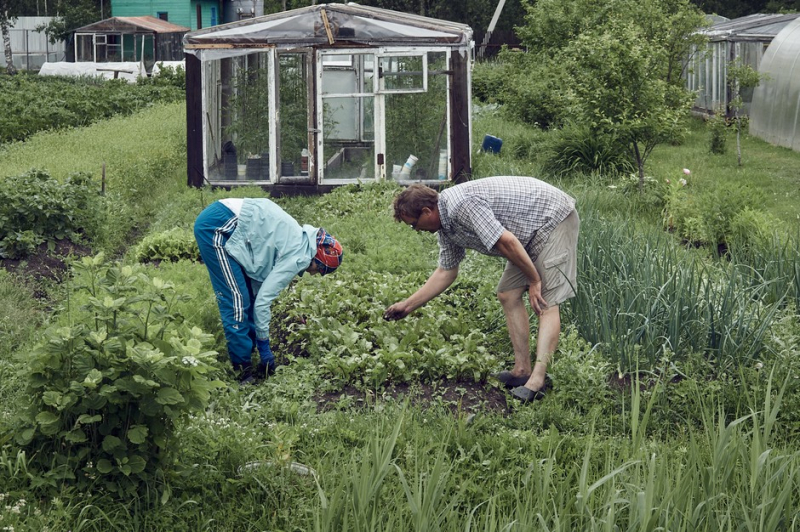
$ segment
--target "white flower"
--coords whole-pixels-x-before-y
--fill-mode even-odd
[[[681,178],[680,181],[681,186],[686,186],[687,184],[687,183],[686,179]]]
[[[185,365],[194,367],[198,366],[198,362],[196,358],[192,356],[184,356],[182,359],[182,363]]]
[[[684,167],[683,172],[686,175],[690,175],[691,173],[691,171],[689,169],[685,168]]]

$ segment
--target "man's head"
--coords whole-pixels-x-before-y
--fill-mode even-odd
[[[414,229],[420,231],[435,232],[439,230],[441,226],[438,208],[438,192],[432,188],[419,184],[412,184],[395,197],[393,204],[395,220],[410,225]]]
[[[331,235],[322,228],[319,228],[316,239],[317,250],[309,269],[309,273],[318,273],[321,275],[325,275],[336,270],[342,261],[343,255],[343,250],[341,244]]]

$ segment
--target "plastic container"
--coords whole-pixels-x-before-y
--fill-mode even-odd
[[[496,154],[500,152],[502,145],[502,139],[487,134],[484,138],[482,146],[482,150],[487,153],[494,153]]]
[[[419,159],[413,155],[409,155],[408,159],[404,164],[402,169],[400,173],[400,178],[409,178],[411,175],[411,170]]]
[[[447,167],[448,163],[447,150],[443,149],[444,150],[440,150],[439,159],[438,170],[438,174],[437,176],[438,180],[447,180]]]
[[[304,176],[308,175],[308,161],[310,153],[306,148],[303,148],[301,152],[301,168],[300,175]]]

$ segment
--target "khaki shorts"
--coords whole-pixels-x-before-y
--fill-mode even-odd
[[[549,306],[559,305],[575,295],[577,266],[577,244],[580,222],[577,212],[573,210],[553,231],[543,247],[534,264],[542,280],[542,296]],[[522,287],[527,287],[529,282],[524,273],[513,263],[507,262],[505,269],[497,287],[497,294]]]

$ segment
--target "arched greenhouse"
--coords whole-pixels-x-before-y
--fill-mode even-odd
[[[750,115],[750,133],[770,143],[800,151],[800,17],[789,24],[776,36],[763,57],[759,70],[763,77],[754,92]]]

